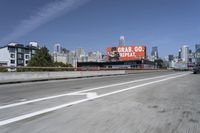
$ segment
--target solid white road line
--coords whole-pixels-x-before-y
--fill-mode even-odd
[[[112,87],[123,85],[133,83],[144,81],[155,79],[160,78],[164,78],[170,76],[177,75],[177,73],[175,74],[171,74],[160,76],[149,78],[141,79],[132,81],[119,83],[115,84],[108,85],[94,88],[83,90],[75,92],[67,93],[58,95],[50,96],[42,98],[35,99],[22,102],[15,103],[6,105],[0,106],[0,109],[4,109],[12,107],[14,107],[27,104],[38,102],[42,101],[47,100],[58,98],[71,95],[73,94],[82,93],[86,92],[91,91],[102,89]]]
[[[111,95],[127,91],[132,90],[136,88],[142,87],[153,84],[169,80],[188,75],[190,73],[185,73],[187,74],[182,74],[177,76],[165,78],[165,79],[158,80],[142,84],[134,86],[129,88],[123,89],[116,91],[104,94],[91,98],[89,98],[73,102],[64,104],[62,105],[57,106],[50,108],[49,108],[35,112],[28,114],[24,115],[9,119],[1,121],[0,122],[0,126],[2,126],[16,122],[29,118],[40,115],[46,113],[47,113],[58,110],[59,109],[61,109],[69,106],[74,105],[88,101],[93,100],[99,98],[100,98]]]

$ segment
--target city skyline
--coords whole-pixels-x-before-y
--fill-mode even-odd
[[[105,52],[106,47],[118,46],[119,36],[124,35],[126,39],[126,45],[146,45],[148,49],[148,54],[149,54],[153,46],[157,46],[161,57],[171,54],[176,54],[179,48],[183,45],[188,45],[193,51],[196,43],[197,45],[200,41],[199,36],[200,32],[200,28],[198,25],[198,4],[200,4],[199,0],[186,1],[188,0],[171,0],[167,1],[161,0],[154,0],[149,3],[142,0],[121,0],[117,1],[83,0],[84,1],[76,0],[70,3],[68,0],[42,0],[44,1],[36,0],[35,1],[25,0],[14,1],[8,0],[4,0],[0,2],[1,11],[0,15],[5,17],[0,21],[0,46],[5,45],[11,42],[18,42],[24,44],[26,44],[31,41],[36,41],[40,44],[44,44],[53,52],[52,46],[56,43],[59,43],[70,50],[81,47],[89,51],[99,50],[100,51]],[[30,23],[32,19],[35,23]],[[51,11],[55,8],[54,12]]]

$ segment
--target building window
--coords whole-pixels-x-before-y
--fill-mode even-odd
[[[28,64],[28,61],[25,61],[26,64]]]
[[[10,62],[11,64],[15,64],[15,60],[11,60]]]
[[[29,54],[29,50],[25,49],[25,54]]]
[[[10,54],[11,59],[12,58],[15,58],[15,54]]]
[[[35,54],[36,52],[36,50],[32,50],[32,54]]]
[[[20,48],[18,48],[18,52],[21,53],[25,52],[24,51],[24,49]]]
[[[18,60],[17,63],[19,64],[23,64],[24,62],[24,60]]]
[[[11,52],[15,53],[15,48],[9,47],[9,52]]]
[[[29,55],[25,55],[25,59],[29,59]]]
[[[25,58],[28,59],[31,57],[29,55],[25,55]]]
[[[22,54],[18,54],[18,58],[21,58],[19,59],[23,58]]]

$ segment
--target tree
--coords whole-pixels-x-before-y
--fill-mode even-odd
[[[54,64],[50,54],[48,52],[50,51],[45,47],[42,48],[36,51],[36,53],[31,59],[28,63],[28,66],[32,66],[45,67],[50,67],[54,65],[52,64]]]

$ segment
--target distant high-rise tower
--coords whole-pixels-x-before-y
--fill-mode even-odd
[[[120,46],[125,46],[125,37],[124,36],[120,36],[119,45]]]
[[[189,59],[189,47],[187,45],[183,45],[181,48],[181,58],[183,62],[188,63]]]
[[[174,55],[168,55],[168,61],[170,61],[170,62],[174,60]]]
[[[158,55],[158,47],[154,46],[156,47],[152,47],[152,50],[151,55],[154,61],[155,60],[159,58]]]
[[[181,49],[179,49],[178,56],[178,60],[181,60]]]
[[[58,43],[54,45],[54,53],[61,53],[61,44],[58,44]]]
[[[195,47],[196,52],[199,48],[200,50],[200,44],[196,44]]]
[[[195,53],[196,63],[200,63],[200,44],[196,44],[195,47]]]
[[[80,57],[85,56],[85,50],[82,48],[77,48],[75,51],[75,55],[76,57]]]

